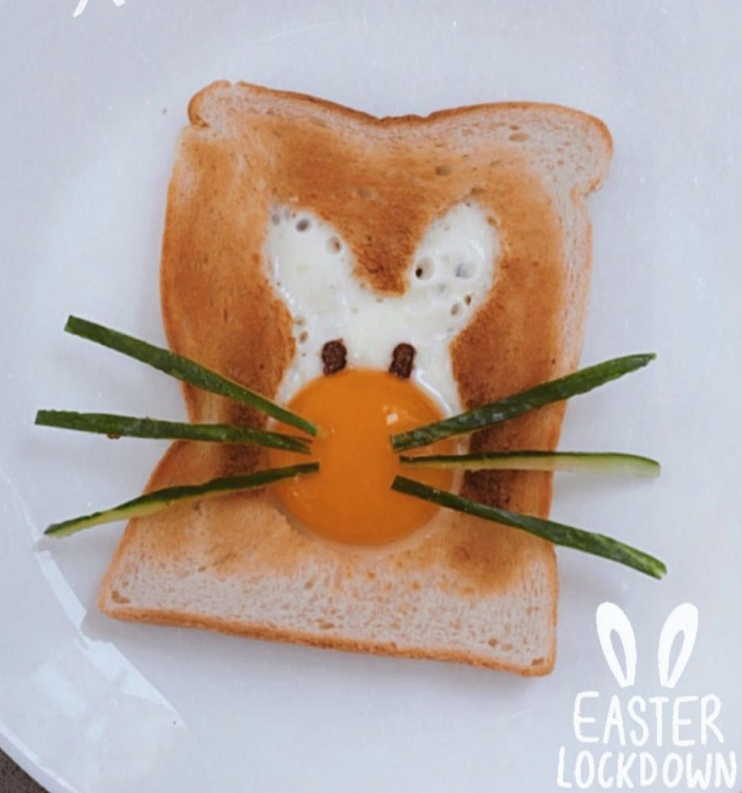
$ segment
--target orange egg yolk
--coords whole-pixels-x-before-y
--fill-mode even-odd
[[[393,478],[403,472],[397,455],[391,447],[390,436],[439,420],[444,417],[435,403],[411,382],[382,371],[350,369],[314,380],[301,389],[288,404],[289,409],[315,423],[322,433],[312,443],[312,456],[320,462],[320,472],[279,484],[275,489],[285,509],[313,532],[331,541],[364,545],[379,545],[403,538],[428,522],[438,510],[437,506],[391,490]],[[419,468],[410,477],[445,490],[452,484],[452,473],[448,470]],[[307,459],[294,453],[271,449],[271,466],[288,466]],[[453,453],[453,441],[440,441],[424,452]]]

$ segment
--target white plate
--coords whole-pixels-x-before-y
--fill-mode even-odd
[[[742,740],[742,688],[739,684],[742,527],[738,507],[742,461],[740,367],[742,125],[740,6],[734,2],[710,4],[459,2],[172,2],[95,0],[74,20],[75,0],[6,0],[0,11],[0,199],[2,358],[0,481],[0,745],[51,790],[99,793],[271,790],[364,791],[556,791],[558,749],[565,744],[569,766],[579,748],[571,724],[574,698],[584,688],[600,691],[602,703],[619,688],[606,666],[594,630],[594,609],[604,599],[620,604],[635,626],[639,659],[634,694],[660,696],[656,652],[659,630],[674,605],[689,600],[699,608],[700,628],[694,653],[673,695],[718,694],[724,706],[719,720],[729,752]],[[665,557],[671,573],[661,584],[623,568],[567,551],[560,552],[561,597],[558,663],[553,676],[531,680],[454,665],[368,657],[110,621],[97,613],[94,594],[122,527],[109,527],[34,551],[34,540],[47,522],[128,498],[141,488],[164,444],[104,439],[32,428],[38,406],[184,416],[177,387],[167,377],[61,333],[67,313],[89,316],[156,341],[162,338],[156,285],[165,189],[188,98],[215,78],[240,79],[315,94],[377,114],[422,113],[449,106],[503,99],[544,100],[572,105],[603,117],[615,136],[616,153],[608,183],[590,202],[594,226],[594,280],[583,362],[649,349],[660,353],[653,367],[570,405],[561,448],[616,448],[648,453],[664,461],[664,478],[654,483],[562,476],[558,481],[552,515],[617,536]]]

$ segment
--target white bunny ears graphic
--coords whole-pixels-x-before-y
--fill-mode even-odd
[[[637,659],[636,638],[628,617],[619,606],[609,601],[599,604],[596,614],[596,625],[599,642],[609,668],[622,688],[633,686],[635,681]],[[695,644],[698,628],[698,611],[695,605],[688,603],[681,603],[668,616],[661,631],[658,646],[658,671],[660,684],[666,688],[675,688],[687,665]],[[672,670],[670,672],[670,655],[675,639],[682,633],[682,642],[680,650]],[[611,640],[613,632],[620,638],[625,663],[622,667]]]
[[[73,18],[79,17],[84,11],[87,6],[89,0],[79,0],[78,4],[73,14]],[[117,7],[121,7],[125,4],[125,0],[113,0],[113,2]]]

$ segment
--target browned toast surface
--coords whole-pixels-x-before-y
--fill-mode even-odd
[[[589,283],[591,236],[583,198],[604,179],[612,146],[605,127],[592,117],[558,106],[525,104],[487,105],[441,112],[427,117],[375,118],[313,98],[242,84],[215,83],[194,97],[189,108],[190,125],[182,135],[169,192],[161,271],[163,317],[170,348],[272,398],[296,350],[289,311],[270,287],[262,254],[272,208],[280,205],[304,209],[331,223],[353,251],[357,276],[379,293],[402,293],[415,249],[431,222],[462,201],[475,198],[499,233],[501,253],[493,287],[471,322],[451,345],[450,355],[462,405],[470,408],[562,375],[577,366]],[[262,638],[286,639],[331,647],[464,661],[531,674],[544,674],[553,666],[557,592],[556,565],[552,545],[525,533],[454,515],[446,527],[376,556],[334,548],[291,526],[267,495],[228,496],[131,522],[101,588],[100,605],[111,616],[214,628]],[[267,462],[263,451],[250,447],[176,443],[166,454],[149,482],[150,489],[254,470]],[[462,492],[475,499],[527,514],[547,516],[552,495],[550,474],[481,472],[466,477]],[[556,404],[474,436],[472,449],[554,449],[558,442],[564,406]],[[260,416],[237,403],[185,386],[186,404],[191,421],[263,424]],[[269,608],[263,601],[275,596],[265,577],[288,593],[312,581],[308,588]],[[399,609],[398,619],[368,617],[359,601],[372,602],[379,616]],[[168,595],[152,577],[158,576],[172,589],[180,580],[183,592]],[[306,620],[286,617],[293,604]]]

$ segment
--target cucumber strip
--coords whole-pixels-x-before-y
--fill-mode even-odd
[[[438,490],[416,481],[397,476],[392,485],[393,490],[451,509],[528,532],[562,546],[568,547],[618,562],[658,579],[662,578],[668,570],[663,562],[639,550],[606,536],[536,517],[519,514],[482,504],[445,491]]]
[[[411,431],[392,435],[391,440],[394,451],[400,452],[430,444],[443,438],[473,432],[518,416],[540,407],[584,393],[647,365],[657,356],[651,353],[631,355],[609,360],[535,387],[435,423],[420,427]]]
[[[171,376],[195,386],[203,390],[222,395],[257,409],[279,421],[316,437],[319,431],[314,424],[277,404],[269,399],[250,390],[216,373],[185,357],[101,325],[70,315],[65,326],[65,331],[115,350],[151,366]]]
[[[139,438],[185,440],[255,445],[309,454],[310,450],[307,439],[246,427],[223,424],[195,424],[109,414],[51,410],[38,410],[35,421],[36,425],[108,435],[110,437],[130,437]]]
[[[464,469],[473,471],[488,470],[564,471],[603,474],[617,474],[651,478],[660,476],[661,468],[658,462],[649,458],[636,455],[611,452],[598,453],[531,451],[490,452],[456,455],[401,456],[400,460],[403,465],[413,467],[432,468]]]
[[[45,531],[46,535],[58,537],[67,536],[97,525],[154,514],[174,505],[197,499],[214,497],[231,493],[263,487],[301,475],[319,471],[319,463],[308,463],[289,467],[265,470],[248,475],[218,478],[198,485],[178,486],[157,490],[112,508],[50,525]]]

